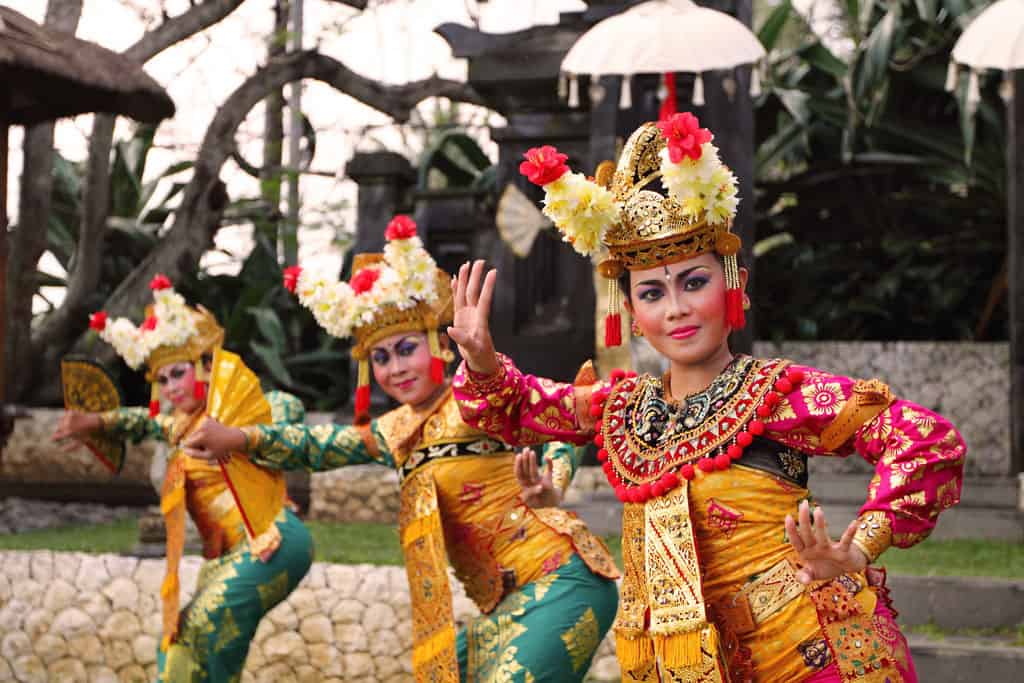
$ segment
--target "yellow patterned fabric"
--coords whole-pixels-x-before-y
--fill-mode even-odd
[[[613,578],[619,574],[605,546],[566,512],[533,510],[521,502],[511,452],[494,452],[483,455],[450,455],[453,444],[475,443],[482,433],[464,423],[449,390],[420,411],[406,405],[378,419],[378,427],[399,470],[410,473],[403,482],[399,525],[412,599],[414,642],[413,662],[417,680],[447,680],[454,664],[455,629],[447,577],[448,559],[469,596],[485,614],[492,611],[505,594],[538,579],[569,561],[576,551],[596,574]]]

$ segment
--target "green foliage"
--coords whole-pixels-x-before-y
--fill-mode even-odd
[[[333,410],[345,404],[349,395],[349,354],[347,344],[326,334],[312,316],[282,284],[283,273],[274,249],[264,234],[254,233],[255,246],[237,275],[208,275],[200,273],[176,285],[188,301],[203,305],[213,313],[225,328],[226,347],[240,354],[251,368],[259,374],[266,388],[276,387],[296,394],[304,401],[308,410]]]
[[[767,92],[757,104],[757,232],[759,240],[755,294],[760,334],[777,339],[918,339],[951,340],[973,338],[1004,261],[1006,189],[1003,110],[993,80],[983,89],[984,99],[975,117],[965,116],[955,97],[944,90],[946,65],[966,14],[985,2],[920,0],[848,0],[839,7],[838,25],[854,45],[851,54],[840,58],[808,30],[800,44],[771,51]],[[803,22],[786,2],[774,9],[761,25],[760,36],[768,48],[774,47],[786,21]],[[1005,337],[1006,310],[1003,304],[982,334]]]
[[[348,346],[328,336],[282,285],[282,272],[276,250],[264,232],[254,232],[255,247],[246,258],[237,277],[199,272],[174,284],[189,302],[206,306],[226,329],[226,347],[240,354],[260,376],[266,388],[282,388],[301,397],[309,410],[333,410],[347,403],[349,392]],[[116,287],[154,247],[186,183],[174,182],[159,196],[160,182],[192,167],[188,162],[171,165],[149,181],[144,181],[154,129],[141,125],[130,138],[114,144],[110,185],[111,207],[104,238],[100,285],[89,297],[89,308],[100,310]],[[80,200],[84,168],[57,155],[55,159],[53,208],[48,233],[48,247],[66,270],[71,270],[82,211]],[[149,388],[138,373],[123,372],[124,368],[112,368],[123,384],[129,402],[147,401]],[[233,201],[225,213],[246,216],[266,209],[262,200],[243,198]],[[66,279],[39,273],[40,286],[65,286]]]
[[[172,211],[171,205],[185,187],[184,182],[172,182],[163,195],[157,195],[163,181],[191,168],[191,162],[181,162],[165,168],[149,181],[144,181],[149,153],[153,148],[154,126],[138,126],[130,138],[115,143],[112,156],[109,193],[110,201],[106,232],[103,239],[104,256],[98,288],[90,294],[87,304],[93,309],[99,309],[116,287],[155,246],[161,229]],[[70,161],[55,152],[52,209],[48,226],[47,247],[67,273],[71,270],[83,211],[81,200],[85,171],[83,164]],[[66,278],[38,272],[37,276],[41,286],[66,286]]]

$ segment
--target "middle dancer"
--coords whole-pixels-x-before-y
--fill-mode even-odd
[[[374,463],[397,468],[401,482],[400,536],[410,588],[413,617],[413,668],[417,681],[487,681],[496,680],[570,683],[583,680],[592,658],[616,613],[618,570],[604,545],[573,515],[555,507],[529,507],[535,500],[517,483],[517,468],[526,484],[537,477],[534,468],[518,463],[512,447],[463,422],[444,369],[454,357],[438,327],[451,323],[453,310],[450,278],[424,249],[412,220],[399,215],[387,227],[385,253],[356,255],[349,284],[324,278],[309,271],[289,270],[285,281],[331,335],[353,339],[352,356],[360,362],[354,425],[283,426],[267,425],[239,430],[208,420],[185,445],[197,457],[247,451],[254,463],[270,468],[326,470],[347,465]],[[456,634],[445,554],[466,591],[483,613]],[[565,490],[577,467],[574,448],[550,448],[543,454],[556,488]],[[369,417],[369,368],[383,391],[403,405],[373,421]]]

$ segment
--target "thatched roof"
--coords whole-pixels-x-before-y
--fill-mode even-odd
[[[67,34],[47,29],[8,7],[0,6],[0,122],[25,125],[88,112],[101,112],[128,116],[137,120],[154,123],[174,114],[174,104],[164,90],[138,66],[117,53]]]

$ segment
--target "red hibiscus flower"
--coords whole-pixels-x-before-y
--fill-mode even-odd
[[[144,321],[141,326],[142,331],[150,331],[155,329],[158,321],[156,316],[150,314]]]
[[[154,276],[149,285],[150,289],[154,291],[172,288],[172,284],[168,277],[161,273]]]
[[[283,272],[283,285],[289,292],[294,293],[297,286],[297,282],[301,274],[302,270],[301,266],[294,266],[286,267]]]
[[[95,331],[100,332],[104,330],[108,319],[107,313],[104,311],[98,311],[90,315],[89,320],[89,327]]]
[[[353,291],[358,295],[371,290],[374,284],[380,275],[379,270],[374,268],[363,268],[351,278],[350,285]]]
[[[417,227],[415,222],[407,215],[396,215],[389,223],[385,232],[385,238],[389,241],[403,239],[407,239],[416,236]]]
[[[712,140],[712,133],[707,129],[701,128],[697,117],[689,112],[675,114],[657,124],[667,143],[671,163],[679,163],[686,157],[695,160],[699,160],[702,154],[701,145]]]
[[[568,155],[558,152],[554,146],[546,145],[539,148],[532,148],[523,155],[527,161],[521,162],[519,169],[521,174],[527,176],[529,181],[539,186],[543,186],[557,180],[570,170],[565,163]]]

